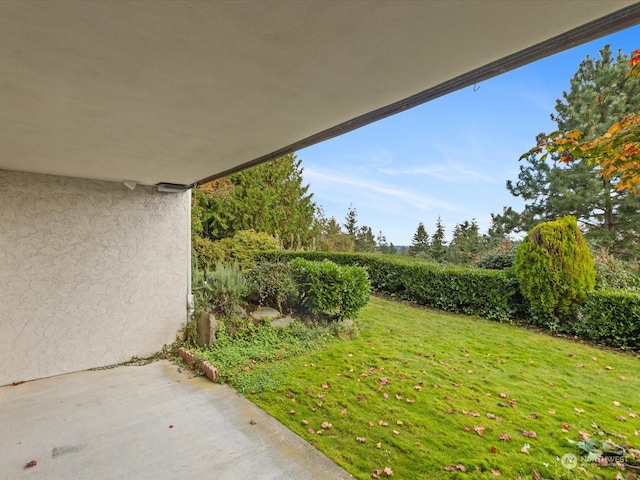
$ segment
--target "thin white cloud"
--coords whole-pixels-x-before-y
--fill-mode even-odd
[[[488,183],[497,183],[495,179],[490,176],[473,170],[461,164],[449,164],[445,165],[436,165],[419,167],[395,169],[378,169],[379,172],[390,176],[419,175],[431,176],[440,180],[449,182],[460,183],[467,181],[480,181]]]
[[[461,211],[460,208],[454,205],[432,197],[421,192],[413,191],[405,187],[400,187],[350,175],[334,171],[332,172],[325,172],[307,167],[304,171],[305,182],[310,182],[312,191],[321,184],[335,186],[336,188],[345,187],[362,190],[384,196],[390,200],[397,200],[416,209],[423,210],[427,210],[436,208],[456,212]],[[352,196],[353,191],[346,191],[344,192]]]

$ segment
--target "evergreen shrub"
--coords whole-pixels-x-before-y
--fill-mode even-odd
[[[576,218],[571,215],[554,221],[541,223],[532,229],[522,242],[516,254],[514,267],[524,296],[529,300],[532,310],[559,317],[570,314],[585,300],[588,291],[595,287],[595,270],[590,251],[577,225]]]

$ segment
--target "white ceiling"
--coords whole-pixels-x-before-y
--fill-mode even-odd
[[[213,1],[0,1],[0,168],[117,181],[128,179],[147,184],[162,182],[189,184],[319,141],[570,46],[640,22],[640,3],[627,0],[514,0],[332,1],[312,0]],[[606,15],[628,6],[622,14]]]

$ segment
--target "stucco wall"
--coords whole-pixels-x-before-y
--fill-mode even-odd
[[[186,301],[189,273],[189,193],[161,194],[149,187],[138,187],[133,191],[117,183],[0,170],[0,385],[118,363],[136,356],[148,356],[160,350],[164,344],[173,342],[177,331],[187,319]]]

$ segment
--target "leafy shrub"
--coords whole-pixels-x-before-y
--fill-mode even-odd
[[[509,268],[513,266],[517,249],[517,244],[510,241],[504,241],[500,245],[486,253],[478,259],[476,266],[479,268],[487,269],[502,270]]]
[[[594,259],[596,271],[596,289],[605,289],[609,288],[624,289],[631,289],[636,290],[640,289],[640,278],[632,272],[630,265],[626,262],[615,258],[604,249],[599,249],[591,252]]]
[[[286,262],[274,261],[261,261],[249,272],[248,277],[250,283],[252,299],[261,305],[266,305],[277,309],[282,313],[283,307],[292,303],[295,299],[297,295],[297,286],[292,274],[292,269],[290,264]]]
[[[640,294],[636,292],[609,289],[590,292],[584,304],[581,306],[579,320],[575,322],[575,334],[605,345],[625,349],[640,350]]]
[[[202,269],[206,268],[211,269],[215,267],[216,263],[221,262],[226,260],[227,254],[225,250],[219,242],[215,242],[207,238],[196,235],[192,236],[192,246],[194,259],[197,266]]]
[[[585,299],[587,292],[595,287],[595,268],[590,252],[573,216],[568,216],[555,221],[542,223],[533,228],[525,238],[516,253],[515,268],[522,292],[529,301],[533,310],[556,316],[568,315]]]
[[[253,230],[244,230],[238,232],[230,239],[224,239],[220,242],[227,244],[229,248],[231,260],[237,262],[243,270],[251,268],[255,263],[257,255],[261,252],[277,249],[277,240],[268,234],[263,232],[257,232]]]
[[[208,293],[208,302],[214,309],[228,315],[232,313],[245,297],[249,290],[249,284],[237,264],[229,264],[217,263],[215,268],[209,275],[206,285]]]
[[[256,232],[253,230],[238,231],[233,237],[215,241],[196,235],[192,236],[192,246],[196,264],[200,268],[209,270],[214,268],[217,263],[222,262],[231,263],[236,262],[244,270],[250,269],[255,263],[256,257],[259,253],[276,249],[278,240],[264,232]]]
[[[355,316],[360,309],[365,306],[369,299],[371,285],[365,269],[357,266],[340,266],[328,260],[317,262],[305,260],[301,258],[296,258],[291,262],[300,294],[300,303],[314,313],[324,312],[334,316],[339,320]]]

